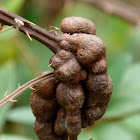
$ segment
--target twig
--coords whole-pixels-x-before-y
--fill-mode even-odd
[[[15,27],[11,26],[1,31],[0,32],[1,33],[5,32]]]
[[[51,51],[52,50],[55,54],[59,48],[58,42],[62,40],[57,36],[38,26],[23,18],[13,13],[12,13],[5,9],[1,7],[0,8],[0,21],[3,27],[3,25],[6,25],[13,26],[15,28],[28,35],[29,39],[31,37],[37,40],[48,47]]]
[[[129,5],[125,6],[127,5],[123,3],[122,2],[117,0],[118,1],[102,0],[79,0],[79,1],[88,3],[102,10],[107,13],[116,15],[117,16],[118,16],[123,19],[127,21],[133,25],[140,27],[140,12],[137,12],[139,11]]]
[[[7,91],[4,96],[4,97],[0,102],[0,107],[1,107],[7,103],[9,102],[13,102],[17,101],[13,99],[18,96],[26,90],[30,88],[32,89],[32,85],[33,86],[38,83],[46,80],[50,80],[50,78],[53,78],[53,73],[48,71],[46,72],[45,72],[41,75],[28,82],[21,86],[17,86],[19,87],[13,92],[11,94],[7,95]]]

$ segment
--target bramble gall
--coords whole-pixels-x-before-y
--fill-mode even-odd
[[[113,89],[112,81],[107,72],[107,68],[108,64],[106,54],[106,47],[104,43],[100,38],[96,36],[96,29],[94,24],[89,20],[79,17],[68,17],[63,20],[61,24],[61,29],[63,33],[57,36],[62,40],[58,44],[60,48],[58,50],[51,58],[49,62],[51,67],[53,68],[54,79],[47,82],[41,83],[34,87],[37,90],[32,93],[30,102],[34,114],[37,119],[35,123],[35,130],[40,140],[50,140],[59,139],[63,140],[67,139],[67,136],[74,137],[79,135],[81,128],[85,128],[95,123],[95,121],[101,118],[105,112],[108,104],[110,100]],[[47,127],[51,129],[51,131],[46,133]]]

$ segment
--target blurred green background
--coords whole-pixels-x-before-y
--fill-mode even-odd
[[[107,56],[109,64],[108,69],[108,73],[111,77],[113,81],[114,89],[112,97],[106,112],[103,118],[96,122],[94,126],[82,131],[77,140],[88,140],[92,138],[95,140],[140,140],[140,54],[140,30],[137,28],[132,26],[125,21],[115,16],[109,15],[90,5],[84,3],[68,1],[66,4],[64,0],[57,1],[55,0],[39,0],[41,1],[33,0],[0,0],[0,6],[1,6],[35,23],[48,30],[49,30],[51,25],[53,25],[60,28],[61,21],[64,17],[71,16],[81,16],[90,19],[95,23],[97,30],[97,36],[101,37],[107,46]],[[50,57],[52,56],[52,52],[47,48],[35,40],[31,41],[23,34],[13,29],[0,35],[0,99],[2,99],[7,90],[9,95],[13,90],[17,88],[18,83],[23,84],[35,77],[44,71],[51,70],[48,66]],[[19,102],[13,103],[9,103],[1,108],[0,109],[0,140],[38,140],[38,139],[33,129],[33,124],[35,119],[31,111],[29,103],[31,92],[31,90],[27,90],[26,92],[17,98]]]

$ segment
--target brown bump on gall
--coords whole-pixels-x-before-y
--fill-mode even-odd
[[[89,72],[97,74],[103,73],[107,71],[107,68],[108,64],[106,56],[103,57],[95,62],[89,65],[88,68]]]
[[[85,102],[87,107],[91,107],[98,106],[102,107],[100,106],[104,107],[102,106],[107,106],[110,100],[112,94],[113,88],[112,81],[110,77],[108,77],[108,83],[106,87],[100,92],[98,92],[98,93],[94,91],[90,91],[87,96]]]
[[[31,104],[32,111],[36,118],[40,120],[49,120],[53,119],[56,115],[58,107],[58,103],[57,103],[56,99],[46,99],[42,98],[38,95],[36,93],[32,93],[31,95],[30,102],[30,106]]]
[[[71,77],[71,78],[63,80],[60,80],[68,84],[76,84],[83,80],[85,80],[87,78],[87,74],[85,70],[81,70],[81,72],[80,72],[76,75]]]
[[[35,93],[32,93],[30,99],[30,103],[32,110],[32,111],[35,116],[39,116],[43,113],[43,109],[45,101],[46,100],[40,97],[40,96]],[[38,105],[39,105],[39,106],[38,107]]]
[[[56,78],[57,79],[64,82],[68,82],[74,79],[77,74],[80,73],[81,69],[81,67],[77,60],[74,58],[75,59],[71,59],[69,60],[65,63],[59,67],[55,70],[54,69],[54,74]]]
[[[99,59],[104,55],[105,55],[106,51],[106,47],[103,42],[100,38],[94,35],[86,35],[86,36],[82,34],[80,36],[81,43],[79,40],[80,49],[78,49],[77,54],[77,58],[80,63],[85,66],[89,65]]]
[[[85,115],[87,120],[89,124],[89,125],[93,125],[95,121],[101,118],[104,114],[106,110],[106,107],[101,107],[103,108],[97,107],[94,107],[86,109]]]
[[[67,132],[69,136],[75,136],[79,134],[81,130],[81,110],[79,109],[76,109],[72,110],[67,110],[66,113],[66,118],[67,128]]]
[[[68,17],[64,19],[63,19],[61,23],[61,29],[63,33],[71,33],[69,34],[78,33],[84,33],[91,34],[95,35],[96,33],[96,29],[95,24],[91,21],[87,19],[80,17]]]
[[[81,41],[79,37],[81,34],[74,34],[72,35],[64,33],[65,34],[60,35],[60,37],[62,41],[60,41],[60,44],[59,44],[62,49],[70,51],[74,53],[77,53],[77,49],[78,50],[80,46],[79,45],[80,40]]]
[[[35,85],[34,87],[36,90],[35,89],[34,94],[38,94],[40,96],[44,98],[48,98],[46,99],[51,98],[53,98],[55,94],[55,90],[57,85],[57,80],[56,82],[55,78],[51,78],[49,79],[45,80],[47,81],[40,82],[40,83]]]
[[[34,129],[36,133],[39,138],[39,140],[62,140],[62,138],[61,137],[56,135],[53,131],[53,122],[41,122],[37,120],[36,120],[34,124]]]
[[[58,54],[61,59],[66,61],[71,59],[73,56],[73,54],[71,52],[63,50],[60,50],[58,53]]]
[[[109,81],[107,73],[105,73],[97,75],[89,73],[88,77],[86,81],[86,85],[87,89],[91,92],[91,91],[98,94],[102,92],[106,89],[108,85],[108,81]]]
[[[78,84],[74,85],[68,85],[61,83],[57,86],[56,92],[56,96],[57,100],[61,106],[67,109],[70,109],[81,108],[83,104],[85,98],[84,93],[82,86]]]
[[[56,69],[60,66],[64,64],[65,62],[69,60],[74,56],[71,52],[65,50],[61,50],[59,51],[53,56],[51,58],[49,62],[52,68]]]
[[[49,61],[50,66],[55,69],[64,63],[62,59],[56,54],[57,55],[52,56],[50,60]]]
[[[61,107],[58,113],[57,112],[57,117],[55,121],[54,130],[57,135],[64,135],[66,133],[66,129],[67,125],[65,119],[66,113],[65,115],[65,110],[62,108]]]
[[[113,86],[112,81],[110,77],[108,77],[109,81],[108,80],[108,85],[101,94],[99,105],[101,106],[105,106],[106,105],[107,106],[110,100],[112,94],[113,88]]]

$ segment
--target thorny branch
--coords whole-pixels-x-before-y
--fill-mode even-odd
[[[0,22],[2,25],[0,28],[1,29],[2,29],[4,25],[8,25],[19,30],[24,33],[31,39],[31,37],[37,40],[48,47],[51,50],[55,53],[56,53],[58,48],[59,48],[58,43],[61,39],[57,36],[38,26],[23,18],[13,13],[12,13],[5,9],[1,7],[0,8]]]
[[[133,25],[140,27],[140,12],[136,9],[133,7],[129,5],[127,5],[120,1],[103,0],[102,0],[78,0],[82,2],[88,3],[104,11],[104,12],[118,16],[123,19],[127,21]]]
[[[46,80],[51,80],[49,79],[53,78],[53,73],[48,71],[45,72],[39,76],[28,82],[23,85],[18,87],[15,91],[8,95],[7,96],[7,91],[4,96],[4,97],[0,102],[0,107],[1,107],[7,103],[9,102],[13,102],[17,101],[13,99],[18,96],[23,92],[29,88],[33,90],[35,90],[35,89],[31,87],[34,86],[34,85],[40,83],[38,82],[42,82]]]

